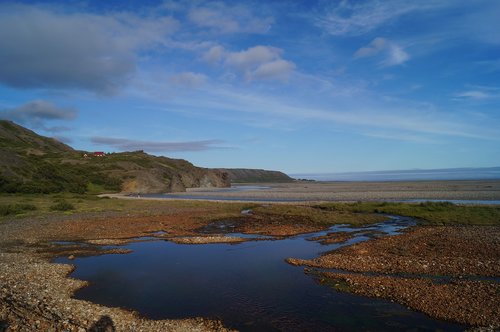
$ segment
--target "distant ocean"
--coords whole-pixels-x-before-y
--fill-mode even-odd
[[[491,167],[487,168],[464,168],[413,170],[370,171],[366,172],[355,172],[304,174],[288,174],[295,179],[306,179],[320,181],[404,181],[427,180],[470,180],[493,179],[500,179],[500,167]]]

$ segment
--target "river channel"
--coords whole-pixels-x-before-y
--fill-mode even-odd
[[[70,261],[66,258],[58,258],[56,262],[72,264],[77,266],[71,277],[89,281],[90,285],[78,291],[74,297],[109,306],[117,306],[132,309],[151,319],[172,319],[193,317],[220,318],[226,326],[243,331],[432,331],[440,330],[462,331],[464,326],[436,320],[389,301],[363,297],[337,291],[320,283],[313,274],[305,274],[303,268],[286,264],[285,259],[290,257],[307,259],[316,257],[324,252],[370,239],[376,236],[391,236],[414,223],[410,218],[391,217],[388,221],[362,228],[353,228],[346,225],[336,225],[326,231],[276,239],[247,235],[250,241],[237,244],[209,244],[189,245],[160,240],[131,243],[120,247],[134,252],[122,255],[105,255],[79,258]],[[324,245],[310,239],[329,232],[357,232],[350,240],[339,244]],[[219,233],[228,233],[229,230],[219,229]]]

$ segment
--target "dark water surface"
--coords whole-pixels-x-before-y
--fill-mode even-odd
[[[182,245],[166,241],[139,242],[122,246],[134,252],[124,255],[107,255],[79,258],[72,261],[61,258],[56,261],[77,265],[72,277],[90,281],[91,285],[78,291],[74,297],[109,306],[118,306],[132,309],[149,318],[160,319],[196,317],[220,318],[226,326],[245,331],[335,331],[462,331],[463,326],[436,320],[388,301],[362,297],[336,291],[319,283],[314,276],[305,274],[303,268],[289,265],[284,260],[289,257],[302,258],[315,258],[322,252],[369,239],[380,231],[390,235],[409,225],[412,220],[401,218],[393,218],[389,221],[366,228],[350,228],[344,225],[337,225],[324,232],[306,234],[279,240],[261,240],[235,244]],[[324,245],[306,239],[334,231],[339,232],[364,231],[344,244]]]

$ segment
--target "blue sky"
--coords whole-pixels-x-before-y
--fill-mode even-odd
[[[59,138],[77,149],[105,151],[144,150],[153,154],[186,159],[199,166],[278,169],[290,173],[318,173],[426,168],[483,167],[500,165],[500,66],[499,1],[394,1],[117,1],[17,1],[0,3],[0,117],[13,120],[42,134]]]

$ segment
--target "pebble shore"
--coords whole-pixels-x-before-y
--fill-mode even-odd
[[[495,329],[500,328],[500,284],[498,280],[500,273],[500,226],[481,226],[449,227],[415,227],[400,235],[385,237],[336,250],[312,260],[290,258],[286,261],[293,265],[302,265],[322,269],[340,269],[348,273],[322,273],[323,282],[333,283],[334,287],[365,296],[385,298],[395,301],[439,319],[449,320],[472,326],[489,327]]]

